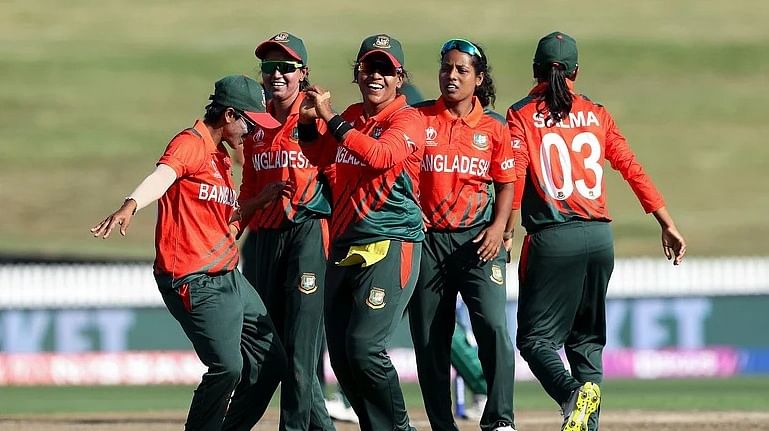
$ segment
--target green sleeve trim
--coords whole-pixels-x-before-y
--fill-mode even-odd
[[[435,98],[432,100],[426,100],[410,105],[414,108],[420,108],[424,107],[433,106],[436,102]]]
[[[513,110],[514,111],[518,111],[534,99],[534,96],[530,95],[528,96],[527,96],[515,103],[509,108]]]
[[[488,116],[497,121],[503,125],[507,124],[505,117],[493,110],[487,107],[485,108],[484,109],[484,115]]]

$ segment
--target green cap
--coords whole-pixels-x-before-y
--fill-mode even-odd
[[[403,67],[405,62],[405,57],[400,42],[396,39],[384,34],[379,34],[370,36],[363,40],[357,56],[357,61],[360,62],[368,55],[375,52],[385,53],[395,67]]]
[[[533,62],[538,65],[542,66],[557,63],[564,66],[567,74],[571,74],[575,71],[578,64],[578,54],[576,42],[571,36],[561,32],[553,32],[542,38],[538,43]]]
[[[280,123],[266,111],[266,107],[264,91],[261,85],[256,81],[244,75],[231,75],[218,80],[215,84],[214,93],[208,98],[213,102],[226,107],[230,107],[244,114],[251,120],[262,127],[270,129],[280,127]]]
[[[303,65],[307,65],[308,55],[303,40],[287,32],[282,32],[261,43],[256,47],[255,52],[256,57],[260,59],[264,59],[264,57],[270,49],[277,48],[285,52],[296,60],[300,61]]]

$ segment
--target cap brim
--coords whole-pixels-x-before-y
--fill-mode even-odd
[[[269,40],[262,43],[256,47],[255,52],[255,56],[260,59],[263,59],[267,52],[271,48],[277,48],[285,52],[299,62],[303,62],[301,56],[295,51],[286,45],[281,43]]]
[[[374,53],[382,53],[386,55],[394,66],[397,67],[402,67],[401,63],[389,52],[384,50],[379,49],[375,49],[367,52],[363,56],[358,59],[359,62],[364,60],[367,57]]]
[[[264,128],[271,129],[277,128],[281,126],[281,123],[270,114],[268,113],[258,113],[254,112],[244,111],[244,114],[251,120],[258,125]]]

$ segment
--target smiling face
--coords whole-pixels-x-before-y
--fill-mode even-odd
[[[363,100],[365,112],[370,116],[374,115],[383,109],[397,97],[397,91],[403,84],[403,75],[392,63],[390,59],[385,54],[376,52],[365,56],[358,66],[356,77],[357,81]]]
[[[442,95],[447,102],[456,103],[468,100],[472,98],[476,89],[483,81],[484,77],[483,73],[478,74],[473,64],[473,56],[455,49],[451,49],[444,54],[441,61],[441,66],[439,70],[439,84]]]
[[[263,82],[267,90],[276,101],[281,101],[292,100],[296,98],[299,92],[301,81],[305,79],[307,72],[307,68],[295,68],[294,65],[300,62],[281,49],[272,49],[267,52],[262,60],[264,62],[286,62],[295,64],[287,64],[288,68],[296,70],[283,73],[281,71],[286,69],[277,68],[271,73],[261,73]]]

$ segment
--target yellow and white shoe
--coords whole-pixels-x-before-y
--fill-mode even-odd
[[[588,422],[590,418],[599,408],[601,399],[600,389],[598,385],[591,382],[587,382],[573,392],[566,404],[563,405],[563,412],[564,420],[561,431],[588,431]]]

